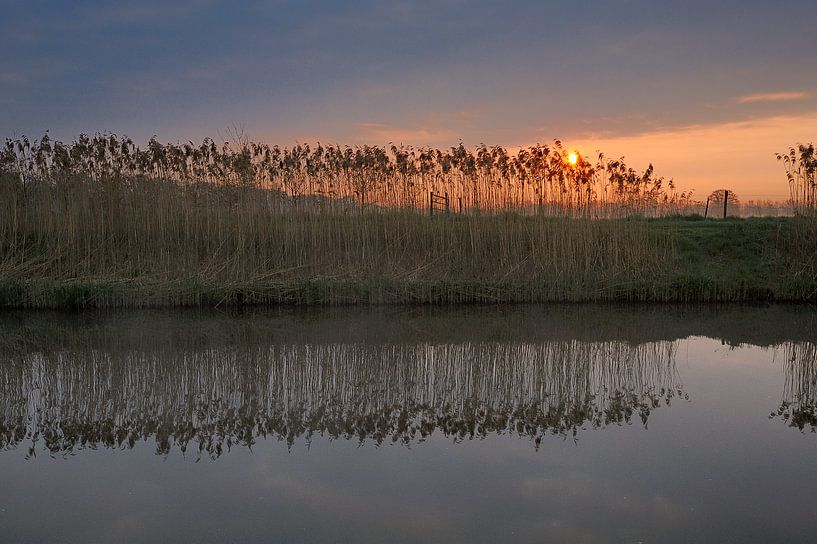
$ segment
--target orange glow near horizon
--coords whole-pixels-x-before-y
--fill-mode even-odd
[[[589,157],[592,163],[599,151],[608,159],[623,158],[628,166],[642,172],[652,163],[656,176],[672,179],[678,192],[694,191],[694,198],[703,199],[714,190],[726,188],[735,192],[742,201],[765,200],[784,202],[791,196],[783,165],[775,159],[775,153],[782,153],[799,143],[817,143],[817,111],[796,115],[780,115],[733,121],[672,127],[628,134],[557,134],[565,149],[561,159],[566,167]],[[395,142],[445,149],[456,141],[457,129],[436,130],[433,126],[415,125],[405,126],[369,123],[357,126],[350,139],[356,144]],[[529,136],[503,139],[486,134],[471,142],[488,140],[504,146],[512,154],[537,143],[548,143],[548,139]],[[317,135],[300,135],[298,141],[320,141],[329,137]],[[570,154],[575,154],[577,162],[571,163]]]
[[[577,138],[568,143],[581,148],[601,151],[609,158],[623,157],[629,166],[642,170],[652,163],[657,175],[673,178],[679,191],[693,190],[698,198],[704,197],[714,190],[724,188],[732,190],[743,200],[761,200],[784,201],[789,198],[789,188],[783,167],[775,157],[775,153],[787,152],[790,146],[817,141],[817,113],[796,116],[779,116],[709,125],[682,127],[629,136]]]

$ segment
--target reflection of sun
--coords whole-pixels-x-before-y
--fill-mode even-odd
[[[578,157],[577,153],[573,152],[570,152],[568,156],[568,160],[570,164],[574,165],[578,162]]]

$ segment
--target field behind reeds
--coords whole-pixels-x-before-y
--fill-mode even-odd
[[[6,154],[0,174],[0,307],[85,307],[254,304],[433,303],[580,301],[690,301],[817,300],[817,225],[804,217],[714,221],[672,216],[656,219],[644,219],[644,210],[675,201],[664,193],[630,191],[601,199],[591,186],[578,185],[580,190],[538,206],[521,204],[490,208],[468,207],[461,213],[428,214],[427,209],[405,202],[386,205],[374,198],[337,197],[316,192],[293,194],[252,177],[242,180],[234,155],[220,155],[221,173],[147,172],[158,164],[146,159],[105,158],[114,147],[100,139],[102,156],[95,158],[93,146],[43,152],[39,143],[34,153],[19,146]],[[387,188],[402,178],[391,166],[375,176],[365,161],[361,170]],[[600,209],[618,210],[607,218],[593,218]],[[299,175],[322,178],[307,167]],[[472,193],[472,199],[486,198],[489,192]],[[502,188],[513,196],[515,185]]]

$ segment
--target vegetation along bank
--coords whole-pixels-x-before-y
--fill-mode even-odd
[[[87,307],[264,304],[290,304],[647,301],[654,302],[817,301],[817,222],[809,212],[791,217],[704,219],[698,215],[681,215],[683,199],[649,171],[638,175],[619,165],[596,163],[579,173],[560,147],[531,150],[525,160],[495,151],[493,160],[507,163],[478,166],[481,150],[443,152],[391,150],[336,149],[330,162],[326,153],[279,151],[276,159],[265,158],[272,148],[253,148],[248,142],[233,148],[198,148],[167,145],[143,152],[124,139],[100,137],[63,144],[10,142],[0,158],[0,307]],[[438,205],[428,199],[431,192],[444,196]]]

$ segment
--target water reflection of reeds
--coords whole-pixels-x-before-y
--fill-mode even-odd
[[[298,344],[255,346],[250,349],[210,349],[199,351],[107,351],[27,353],[0,364],[2,386],[0,444],[4,450],[28,443],[30,455],[40,448],[62,454],[89,447],[130,448],[140,441],[155,440],[158,454],[177,448],[216,457],[235,444],[252,445],[259,437],[274,437],[292,444],[300,437],[308,441],[315,435],[382,444],[388,442],[412,444],[438,431],[458,441],[499,433],[531,437],[537,446],[544,435],[573,436],[580,428],[598,428],[637,420],[646,425],[650,412],[683,392],[674,366],[675,342],[648,343],[557,341],[540,343],[366,344]]]
[[[783,345],[784,363],[784,392],[780,407],[769,416],[773,418],[780,418],[789,425],[802,431],[809,430],[813,432],[817,431],[817,344],[810,342],[788,342]]]

